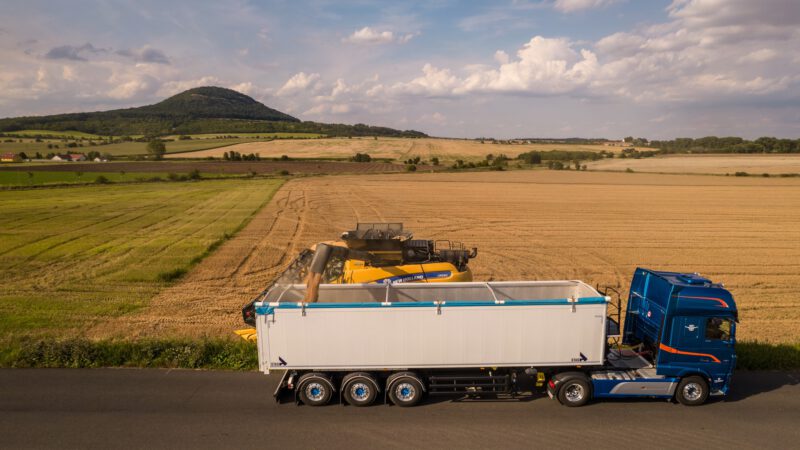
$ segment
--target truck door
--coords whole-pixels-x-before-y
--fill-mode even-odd
[[[719,362],[714,364],[709,364],[707,369],[712,378],[713,385],[719,385],[726,384],[734,368],[735,362],[735,354],[734,350],[735,340],[735,325],[733,319],[728,317],[710,317],[705,320],[705,329],[703,340],[704,352],[715,356]]]
[[[671,365],[689,368],[698,368],[709,374],[712,379],[712,384],[722,383],[727,380],[733,368],[733,321],[729,318],[693,316],[681,316],[674,318],[671,336],[671,346],[662,347],[661,351],[668,351]]]

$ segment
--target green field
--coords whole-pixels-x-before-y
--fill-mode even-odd
[[[216,180],[188,183],[152,183],[133,185],[114,185],[0,192],[0,271],[4,279],[0,286],[0,345],[22,337],[58,337],[81,336],[81,331],[107,318],[131,312],[147,305],[148,300],[240,228],[262,205],[266,204],[283,181],[274,179]]]
[[[37,186],[59,184],[83,184],[95,182],[101,176],[105,177],[109,182],[134,182],[150,180],[156,178],[168,180],[171,174],[179,176],[188,176],[188,174],[182,173],[158,172],[136,172],[132,173],[116,172],[89,172],[37,171],[28,172],[18,171],[0,171],[0,186]],[[223,178],[242,177],[242,175],[213,173],[200,173],[201,178]]]
[[[102,144],[107,137],[72,131],[63,132],[42,130],[24,130],[15,132],[6,132],[7,137],[0,137],[0,153],[17,153],[24,152],[31,158],[38,152],[44,155],[51,153],[86,153],[90,151],[95,151],[113,156],[134,156],[147,154],[147,142],[123,142],[112,144]],[[192,139],[180,140],[178,135],[164,137],[172,140],[165,143],[167,153],[190,152],[211,149],[236,144],[277,139],[312,139],[324,136],[313,133],[237,133],[233,134],[217,133],[189,135]],[[79,147],[67,147],[68,141],[74,141]],[[34,136],[48,136],[37,141]],[[3,142],[7,140],[13,140],[13,142]],[[222,136],[236,136],[231,138]]]

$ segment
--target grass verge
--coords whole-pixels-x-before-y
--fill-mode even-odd
[[[800,343],[796,344],[772,344],[746,341],[736,343],[737,363],[737,369],[744,370],[796,370],[800,369]]]
[[[1,347],[0,352],[0,367],[27,368],[55,368],[59,367],[74,368],[123,367],[245,370],[255,370],[258,366],[256,344],[249,342],[217,339],[191,340],[96,341],[81,339],[59,340],[39,340],[25,339]],[[738,363],[737,370],[800,370],[800,344],[767,344],[755,342],[742,342],[737,344]]]
[[[0,367],[29,368],[84,368],[117,367],[208,369],[253,370],[257,368],[256,344],[244,341],[216,340],[207,339],[198,341],[186,340],[112,341],[91,341],[83,339],[59,340],[23,340],[14,345],[6,345],[0,352]]]

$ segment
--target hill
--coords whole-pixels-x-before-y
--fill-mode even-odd
[[[57,131],[75,131],[103,135],[121,136],[126,135],[147,135],[154,136],[175,134],[224,133],[247,133],[303,132],[325,134],[331,136],[390,136],[421,137],[425,134],[414,131],[402,131],[384,127],[377,127],[360,124],[354,125],[303,122],[294,117],[269,107],[248,96],[233,90],[217,87],[198,87],[183,92],[152,105],[116,110],[0,119],[0,132],[11,132],[29,129]]]

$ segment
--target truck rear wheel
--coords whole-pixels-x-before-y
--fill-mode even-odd
[[[342,395],[348,404],[359,407],[372,405],[377,397],[379,389],[377,383],[372,376],[366,373],[353,373],[345,377],[342,384]]]
[[[334,389],[333,385],[328,377],[320,373],[309,373],[301,377],[298,382],[298,396],[303,403],[310,406],[321,406],[327,404],[332,397]]]
[[[694,406],[702,404],[707,400],[709,393],[709,386],[705,379],[699,376],[690,376],[681,380],[678,386],[675,394],[676,398],[681,404],[689,406]]]
[[[421,381],[413,374],[399,374],[394,377],[390,377],[387,384],[387,390],[389,398],[395,405],[403,407],[408,407],[416,405],[421,401],[423,393],[423,387]]]
[[[558,399],[561,404],[570,407],[576,407],[585,405],[591,399],[591,389],[588,382],[584,379],[575,377],[577,378],[571,378],[564,381],[558,392]]]

